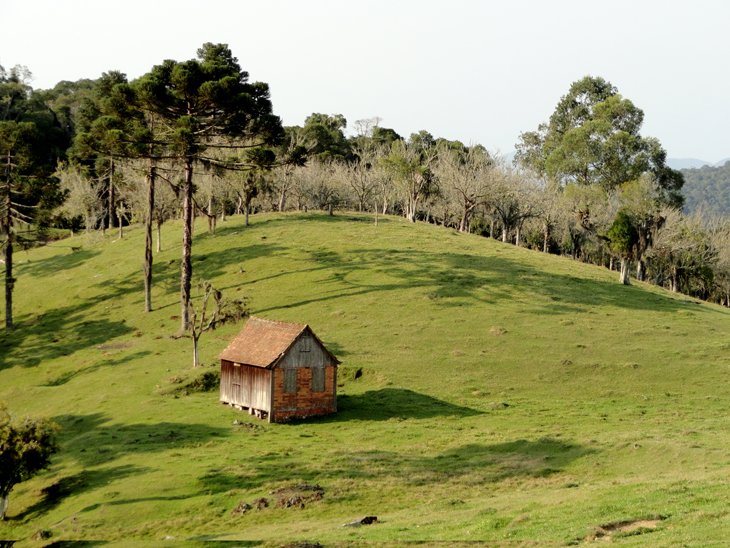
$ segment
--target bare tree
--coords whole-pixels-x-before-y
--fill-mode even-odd
[[[58,209],[59,213],[72,217],[81,216],[83,219],[85,232],[87,233],[98,226],[104,215],[104,207],[102,191],[93,179],[87,176],[78,166],[61,164],[54,174],[60,181],[62,189],[66,192],[66,200]]]
[[[541,248],[544,253],[548,253],[550,248],[550,243],[554,236],[556,229],[564,219],[565,210],[562,206],[560,190],[547,184],[542,184],[535,190],[534,217],[540,224],[542,236],[542,244]]]
[[[223,298],[222,292],[214,288],[210,282],[202,281],[197,285],[202,294],[199,306],[195,306],[191,300],[189,307],[190,322],[188,328],[189,335],[193,342],[193,367],[197,367],[199,363],[199,341],[202,334],[223,324],[238,321],[248,314],[245,302],[241,300],[227,300]],[[211,298],[213,299],[213,310],[209,312],[208,308]]]
[[[476,209],[487,202],[493,190],[495,179],[495,165],[487,150],[480,146],[474,146],[463,149],[453,148],[442,146],[439,151],[438,158],[434,170],[439,180],[447,204],[451,204],[459,213],[458,231],[467,233],[469,226],[469,222]],[[443,220],[446,225],[446,212]]]
[[[701,215],[684,216],[678,210],[666,208],[660,213],[665,222],[657,232],[653,246],[647,255],[651,260],[651,268],[659,285],[667,285],[671,291],[696,295],[705,298],[709,295],[712,271],[718,257],[718,250],[713,244],[710,232],[704,225]]]
[[[343,172],[339,175],[346,182],[354,196],[358,211],[362,212],[372,203],[382,178],[382,170],[380,164],[384,156],[382,148],[371,145],[355,145],[355,151],[358,161],[340,164],[339,169]]]
[[[513,233],[514,235],[514,244],[520,246],[520,241],[521,228],[526,219],[534,216],[536,209],[536,201],[535,196],[537,189],[536,181],[524,174],[520,173],[509,167],[502,166],[496,171],[492,204],[494,213],[501,224],[502,230],[501,240],[506,243]]]
[[[713,246],[717,252],[713,280],[715,288],[715,294],[717,302],[727,307],[730,307],[730,244],[730,218],[715,219],[710,229],[711,241]]]
[[[162,252],[161,226],[166,222],[174,218],[180,212],[180,203],[173,180],[182,175],[182,171],[169,162],[158,162],[151,168],[148,160],[128,160],[120,165],[120,170],[128,184],[122,196],[124,202],[128,204],[130,217],[133,222],[147,222],[148,209],[152,208],[151,219],[154,223],[156,231],[156,252]],[[151,169],[159,183],[154,185],[150,185],[148,178]],[[148,196],[150,191],[154,193],[152,197]]]
[[[432,170],[437,156],[436,146],[425,147],[411,142],[396,141],[392,146],[391,154],[383,161],[393,176],[393,181],[403,208],[404,215],[410,222],[415,222],[419,207],[428,196],[436,192],[437,188],[436,180]]]
[[[376,116],[369,118],[356,120],[354,123],[355,132],[357,136],[362,137],[371,137],[375,128],[379,127],[379,125],[382,120],[382,118]]]
[[[226,185],[231,191],[235,197],[237,214],[243,213],[245,216],[245,226],[249,226],[249,217],[253,200],[260,195],[270,191],[271,187],[271,175],[262,171],[228,171],[224,178]]]
[[[568,247],[566,251],[571,254],[572,258],[584,261],[590,260],[591,253],[596,254],[605,253],[605,244],[596,236],[606,232],[610,226],[618,209],[618,204],[614,195],[610,195],[602,187],[577,184],[570,184],[563,188],[559,203],[563,211],[560,217],[563,224],[561,228]]]

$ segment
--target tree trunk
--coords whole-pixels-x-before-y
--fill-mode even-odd
[[[108,207],[108,213],[109,217],[108,222],[108,227],[109,229],[113,228],[113,224],[114,214],[116,209],[115,204],[115,197],[114,178],[115,166],[114,161],[112,156],[110,159],[109,184]]]
[[[181,267],[181,286],[180,290],[181,302],[181,332],[185,332],[188,328],[189,324],[189,310],[191,291],[192,267],[192,260],[191,256],[192,250],[193,228],[193,158],[188,156],[185,160],[185,175],[183,189],[183,233]]]
[[[4,520],[5,519],[5,515],[8,507],[9,501],[9,495],[0,495],[0,520]]]
[[[145,312],[152,312],[152,306],[151,291],[152,283],[152,277],[153,255],[152,248],[153,242],[152,231],[154,207],[155,189],[155,182],[156,176],[155,167],[151,159],[147,176],[147,209],[145,219],[145,242],[144,265],[143,267],[144,273]],[[159,247],[159,225],[158,223],[158,249]]]
[[[520,245],[520,237],[521,233],[520,226],[518,225],[515,230],[515,244],[518,248]]]
[[[549,246],[549,239],[550,235],[549,224],[546,222],[544,225],[543,252],[548,254]]]
[[[193,335],[192,337],[193,341],[193,368],[196,368],[199,364],[199,337],[194,334]]]
[[[6,226],[7,232],[7,240],[4,251],[5,269],[5,308],[6,306],[5,320],[6,330],[13,330],[13,292],[15,279],[13,277],[13,241],[11,232],[9,226]]]
[[[493,218],[491,218],[490,221],[490,225],[489,236],[490,238],[494,238],[494,227],[495,223]]]
[[[122,240],[124,235],[123,230],[123,217],[121,213],[122,212],[117,211],[118,231],[119,239]]]
[[[643,281],[645,277],[645,265],[644,260],[640,259],[637,261],[636,278],[639,281]]]
[[[610,271],[613,271],[614,269],[614,257],[610,257],[609,259],[609,263],[608,267]]]
[[[244,208],[245,222],[245,226],[248,227],[249,225],[249,212],[250,208],[248,203],[245,203]]]
[[[8,154],[7,176],[4,202],[5,214],[3,219],[1,232],[5,234],[7,239],[4,251],[5,269],[5,326],[8,331],[13,329],[13,306],[12,299],[15,279],[13,277],[13,245],[12,222],[12,187],[10,177],[10,169],[11,157],[9,152]]]
[[[502,242],[507,243],[507,229],[504,225],[502,228],[502,234],[501,238]]]
[[[208,232],[214,234],[215,232],[215,216],[213,210],[213,199],[210,195],[208,203],[207,212],[206,212],[208,220]]]
[[[156,224],[157,239],[157,243],[156,250],[159,254],[162,250],[161,237],[161,228],[162,224],[163,223],[158,220]]]
[[[460,222],[459,228],[459,232],[466,232],[467,222],[467,213],[463,213]],[[444,224],[445,222],[445,217],[444,219]]]
[[[282,189],[279,199],[278,204],[278,210],[279,212],[283,212],[285,208],[286,204],[286,197],[287,193],[286,189]]]
[[[415,223],[415,218],[417,206],[416,200],[410,197],[406,206],[406,219],[411,222]]]
[[[628,260],[624,258],[621,258],[620,267],[620,275],[619,279],[620,283],[626,285],[630,285],[630,278],[629,273],[630,265]]]

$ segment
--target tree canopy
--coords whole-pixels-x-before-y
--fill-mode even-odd
[[[268,85],[260,82],[250,83],[248,73],[243,71],[227,45],[206,43],[197,52],[197,58],[182,62],[167,60],[156,66],[137,83],[141,107],[159,120],[156,129],[155,140],[164,143],[168,153],[184,164],[185,177],[182,185],[183,205],[183,237],[181,271],[181,330],[186,331],[189,321],[189,308],[192,272],[193,171],[195,163],[232,169],[261,169],[261,158],[273,159],[273,155],[261,154],[261,147],[277,145],[284,135],[280,119],[273,114]],[[221,158],[220,150],[246,150],[246,158],[231,161],[229,156]]]
[[[662,193],[661,199],[668,204],[676,206],[682,203],[680,191],[683,181],[682,174],[666,166],[666,153],[656,139],[642,137],[639,132],[643,121],[643,111],[618,93],[617,88],[602,78],[587,76],[572,84],[567,94],[561,98],[547,123],[540,124],[536,131],[522,133],[517,144],[516,162],[563,186],[570,184],[597,185],[607,190],[614,189],[629,181],[637,179],[644,173],[652,173]]]
[[[50,456],[59,449],[54,437],[58,426],[49,421],[40,419],[26,419],[18,424],[13,422],[5,406],[0,403],[0,519],[3,519],[7,508],[8,496],[15,485],[30,478],[39,471],[48,467],[50,463]]]

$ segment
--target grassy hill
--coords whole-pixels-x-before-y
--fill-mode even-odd
[[[267,424],[218,403],[217,393],[175,391],[202,372],[215,370],[217,355],[241,326],[229,326],[203,336],[201,353],[205,366],[193,372],[191,341],[172,337],[178,328],[179,226],[171,223],[163,232],[165,250],[155,258],[154,313],[144,314],[141,282],[142,230],[133,227],[122,240],[81,237],[17,255],[17,331],[0,336],[0,396],[16,414],[52,417],[62,426],[61,449],[49,471],[15,488],[0,538],[27,539],[44,530],[51,539],[175,541],[236,540],[276,545],[298,540],[334,544],[477,541],[567,543],[600,537],[654,545],[722,541],[730,537],[730,434],[726,415],[730,392],[730,312],[646,285],[620,286],[614,272],[440,228],[385,217],[375,227],[370,216],[286,215],[255,216],[250,228],[231,218],[212,236],[199,229],[193,248],[195,276],[211,280],[229,297],[247,296],[256,316],[308,323],[341,360],[339,413],[334,417],[285,425]],[[342,526],[366,515],[377,515],[380,523],[359,527]],[[242,501],[254,507],[245,513],[232,512]],[[266,497],[270,505],[257,511],[254,501]],[[305,506],[285,507],[299,495]]]

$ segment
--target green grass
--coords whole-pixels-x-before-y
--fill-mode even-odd
[[[342,361],[337,416],[285,425],[267,424],[217,403],[217,393],[177,390],[193,380],[191,341],[174,337],[179,326],[179,224],[163,229],[165,251],[155,257],[154,313],[142,313],[142,229],[132,227],[122,240],[82,236],[17,255],[16,331],[0,336],[0,395],[17,415],[49,416],[61,424],[61,451],[48,471],[14,489],[0,538],[29,539],[38,531],[50,531],[52,540],[118,541],[244,541],[274,545],[306,540],[331,545],[471,542],[567,544],[593,537],[602,525],[616,543],[662,545],[722,543],[730,536],[730,434],[726,415],[730,392],[730,311],[641,284],[624,287],[606,270],[427,225],[355,215],[257,215],[249,228],[230,218],[215,235],[205,234],[200,222],[193,249],[195,276],[213,281],[228,297],[248,296],[255,315],[308,323]],[[277,508],[275,490],[303,483],[321,485],[325,496],[300,508]],[[203,373],[216,366],[216,357],[240,326],[227,326],[202,337]],[[270,507],[233,516],[237,504],[268,497]],[[654,519],[655,528],[611,529],[611,523]],[[377,515],[381,523],[359,527],[342,526],[366,515]]]

